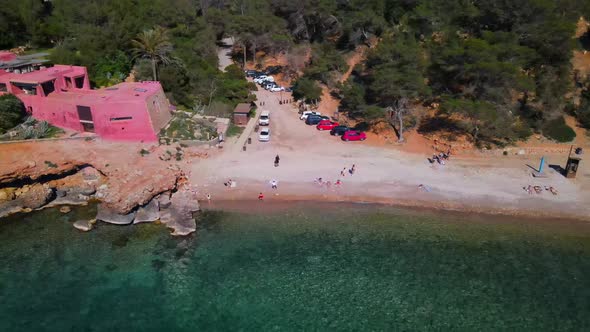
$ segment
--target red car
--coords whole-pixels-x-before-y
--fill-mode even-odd
[[[366,134],[363,132],[362,132],[351,130],[347,131],[341,136],[341,138],[344,141],[364,141],[366,138]]]
[[[316,127],[319,130],[330,130],[339,125],[338,123],[330,121],[331,120],[321,120]]]

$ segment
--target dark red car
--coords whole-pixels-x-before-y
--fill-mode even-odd
[[[339,124],[335,122],[333,122],[329,120],[321,120],[316,127],[319,130],[331,130],[335,127],[340,125]]]
[[[363,132],[362,132],[351,130],[347,131],[341,136],[341,138],[344,141],[364,141],[366,138],[366,134]]]

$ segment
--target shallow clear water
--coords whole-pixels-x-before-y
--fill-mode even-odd
[[[590,227],[582,223],[566,221],[540,222],[429,212],[420,212],[369,205],[297,204],[261,214],[263,208],[253,208],[251,213],[225,212],[205,212],[196,235],[185,238],[172,238],[163,226],[147,224],[125,227],[100,224],[91,233],[81,233],[72,227],[72,222],[92,212],[85,207],[64,216],[54,209],[0,221],[0,331],[99,331],[132,330],[151,331],[256,330],[531,330],[590,330]]]

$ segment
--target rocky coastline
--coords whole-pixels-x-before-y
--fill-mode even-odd
[[[87,205],[90,201],[98,202],[98,212],[95,220],[78,220],[72,226],[82,231],[89,231],[97,221],[120,225],[159,221],[172,229],[172,235],[186,235],[195,231],[196,225],[193,214],[199,210],[198,200],[183,184],[185,177],[179,166],[159,156],[166,152],[159,151],[162,147],[154,146],[149,149],[151,155],[140,154],[130,155],[125,158],[113,158],[109,153],[101,154],[96,150],[89,150],[85,153],[75,155],[59,154],[50,160],[46,155],[13,156],[12,161],[0,163],[0,218],[17,213],[23,213],[53,207],[63,207],[62,213],[69,213],[69,206],[78,205]]]

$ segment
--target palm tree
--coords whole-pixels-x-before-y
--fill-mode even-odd
[[[150,59],[153,73],[153,79],[157,80],[157,63],[169,64],[174,62],[174,59],[169,55],[172,51],[172,45],[169,40],[165,29],[157,25],[154,29],[146,30],[138,34],[137,38],[131,41],[133,47],[132,51],[134,54],[134,58],[145,58]]]

